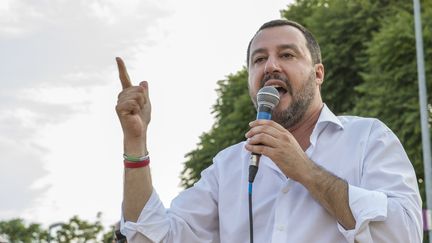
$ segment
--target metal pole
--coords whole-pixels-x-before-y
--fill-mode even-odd
[[[419,0],[413,0],[414,8],[415,32],[416,42],[417,62],[417,66],[419,85],[419,92],[420,110],[421,120],[422,142],[423,153],[424,173],[425,188],[426,194],[427,207],[424,213],[425,226],[426,226],[424,230],[429,232],[429,242],[432,243],[432,234],[430,218],[430,211],[432,208],[432,185],[431,152],[429,131],[428,124],[428,114],[426,85],[423,48],[423,40],[421,23],[421,19],[420,4]]]

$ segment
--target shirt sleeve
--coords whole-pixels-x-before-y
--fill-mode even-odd
[[[126,236],[128,242],[143,242],[138,240],[144,238],[141,236],[146,236],[148,242],[161,242],[167,233],[169,229],[169,221],[166,215],[166,211],[158,195],[154,189],[151,196],[145,206],[141,212],[137,222],[125,221],[122,213],[121,224],[121,233]]]
[[[365,149],[363,167],[361,171],[361,182],[359,186],[349,185],[349,205],[356,221],[355,229],[349,230],[345,230],[340,224],[338,226],[339,231],[344,235],[348,242],[392,242],[396,243],[413,242],[422,242],[422,229],[421,200],[419,193],[416,177],[413,167],[397,137],[383,124],[376,120],[372,127],[368,143]]]
[[[200,180],[192,187],[183,191],[172,201],[170,209],[165,209],[155,190],[141,212],[136,224],[135,222],[124,221],[122,214],[121,227],[122,234],[126,236],[128,242],[164,242],[168,243],[173,242],[204,243],[209,242],[218,242],[219,231],[217,201],[218,189],[214,166],[213,165],[202,172]]]

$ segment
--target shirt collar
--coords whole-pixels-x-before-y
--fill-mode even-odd
[[[315,127],[311,135],[310,140],[312,146],[315,146],[317,139],[319,135],[324,129],[326,127],[331,124],[340,128],[341,129],[345,128],[344,127],[343,125],[336,115],[328,108],[326,104],[324,104],[317,122]]]

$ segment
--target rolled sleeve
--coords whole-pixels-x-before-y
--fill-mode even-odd
[[[166,210],[161,201],[158,195],[154,189],[152,194],[142,211],[136,223],[135,222],[125,221],[122,214],[121,225],[121,233],[126,236],[129,242],[133,242],[133,239],[142,238],[136,235],[140,233],[145,236],[151,242],[161,242],[168,232],[170,225],[169,221],[166,215]]]
[[[421,242],[422,235],[421,218],[421,201],[416,180],[414,169],[407,156],[400,142],[391,130],[379,121],[375,121],[372,126],[369,139],[367,143],[361,173],[361,179],[359,185],[349,187],[349,202],[353,215],[357,222],[353,233],[351,233],[349,242],[392,242],[396,243],[415,242]]]
[[[374,221],[382,221],[386,220],[387,216],[387,207],[388,201],[387,197],[384,193],[375,191],[371,191],[355,186],[349,185],[349,204],[352,213],[356,221],[355,228],[351,230],[347,230],[342,227],[339,223],[338,228],[340,232],[344,235],[348,242],[355,242],[355,240],[359,242],[373,242],[371,235],[369,231],[369,222]]]

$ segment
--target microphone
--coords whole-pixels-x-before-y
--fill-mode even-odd
[[[278,104],[280,99],[278,90],[272,86],[265,86],[258,91],[257,98],[257,106],[258,106],[256,119],[271,120],[271,114],[274,107]],[[249,169],[249,183],[253,183],[255,177],[258,170],[259,161],[261,156],[261,154],[252,153],[251,155]]]

